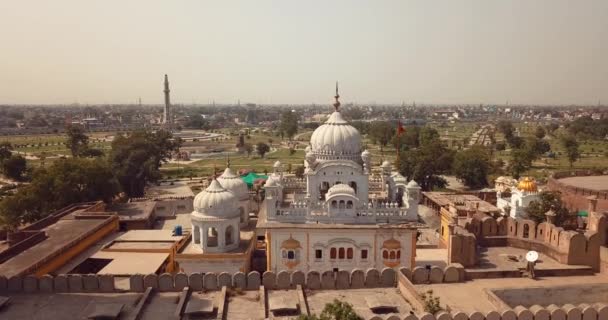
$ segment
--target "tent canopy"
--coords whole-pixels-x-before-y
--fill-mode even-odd
[[[263,179],[265,180],[269,177],[266,175],[261,175],[254,172],[251,172],[246,175],[241,177],[246,184],[247,184],[249,188],[252,188],[255,181],[259,179]]]

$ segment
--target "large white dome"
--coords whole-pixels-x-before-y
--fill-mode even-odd
[[[205,190],[196,195],[193,202],[193,206],[194,210],[193,215],[200,215],[221,218],[230,218],[240,215],[237,207],[238,201],[235,194],[225,189],[215,178]]]
[[[232,171],[230,167],[227,167],[221,176],[217,179],[220,183],[223,188],[234,193],[238,200],[248,199],[248,188],[246,183],[236,174]]]
[[[312,152],[317,155],[322,159],[326,156],[339,158],[347,158],[360,157],[361,153],[361,136],[357,129],[350,125],[343,118],[339,111],[334,111],[327,121],[313,132],[310,143],[312,148]]]

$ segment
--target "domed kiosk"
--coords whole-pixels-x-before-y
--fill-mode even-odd
[[[233,192],[229,191],[222,186],[215,178],[206,189],[198,194],[194,199],[193,204],[194,210],[191,214],[191,219],[194,244],[198,244],[203,252],[224,252],[235,249],[239,246],[239,242],[240,228],[239,224],[240,220],[237,198]]]
[[[222,175],[217,178],[218,182],[220,182],[221,186],[234,194],[238,203],[237,208],[239,212],[240,219],[240,223],[241,227],[247,225],[249,217],[250,207],[249,191],[247,185],[240,176],[234,173],[230,167],[229,162]]]

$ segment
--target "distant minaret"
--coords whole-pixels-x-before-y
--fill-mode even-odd
[[[170,107],[170,94],[169,83],[167,74],[165,74],[164,83],[164,92],[165,102],[163,118],[163,124],[165,128],[170,129],[173,121],[171,112]]]
[[[333,105],[336,112],[339,112],[339,108],[341,104],[340,105],[339,97],[340,99],[338,87],[338,82],[336,82],[336,86],[335,91],[336,92],[334,97],[335,99],[335,101]]]

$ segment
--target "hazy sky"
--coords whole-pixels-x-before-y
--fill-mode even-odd
[[[343,102],[375,103],[492,103],[585,104],[608,103],[608,0],[511,0],[331,1],[249,0],[245,1],[119,0],[0,0],[0,103],[135,103],[140,96],[144,103],[162,103],[163,74],[169,74],[173,103],[237,102],[278,103],[331,103],[334,81],[340,81]]]

